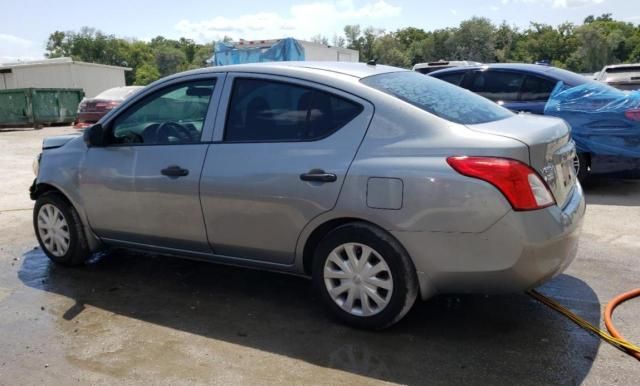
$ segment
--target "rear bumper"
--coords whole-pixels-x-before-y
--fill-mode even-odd
[[[79,128],[84,128],[96,123],[98,121],[107,113],[105,112],[79,112],[75,122],[74,127]]]
[[[559,274],[566,269],[576,256],[580,231],[586,207],[582,189],[578,183],[563,207],[554,206],[536,211],[522,212],[510,211],[488,229],[479,233],[411,232],[391,232],[403,244],[412,258],[417,269],[423,298],[427,298],[435,293],[495,293],[516,292],[535,287]]]

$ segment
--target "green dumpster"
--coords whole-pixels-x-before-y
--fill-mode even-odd
[[[80,89],[42,88],[25,88],[21,89],[14,89],[0,90],[0,127],[31,126],[36,128],[56,123],[71,123],[76,119],[78,106],[84,95],[84,91]]]

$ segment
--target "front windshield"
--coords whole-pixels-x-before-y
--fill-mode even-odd
[[[441,80],[412,71],[402,71],[375,75],[361,79],[362,83],[378,90],[394,96],[423,110],[450,121],[462,124],[479,124],[503,119],[513,116],[513,113],[489,100],[474,93]]]

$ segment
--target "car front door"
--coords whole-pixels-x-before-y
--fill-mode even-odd
[[[93,147],[88,150],[80,178],[90,223],[96,233],[109,241],[200,252],[210,252],[199,197],[200,174],[212,133],[216,107],[222,87],[220,75],[213,75],[183,81],[177,80],[141,96],[104,124],[108,144],[103,147]]]
[[[364,136],[373,113],[373,105],[345,92],[291,78],[260,75],[229,74],[225,86],[223,102],[219,111],[225,111],[216,120],[215,140],[208,152],[203,170],[201,186],[201,198],[209,239],[216,254],[226,256],[287,264],[292,263],[298,236],[311,219],[333,208],[350,165]]]

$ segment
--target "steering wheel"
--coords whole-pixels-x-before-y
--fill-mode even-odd
[[[191,133],[187,128],[176,122],[168,121],[160,124],[155,128],[154,132],[154,136],[158,142],[163,143],[167,143],[170,135],[173,134],[180,139],[181,142],[192,142],[193,140]]]

